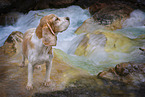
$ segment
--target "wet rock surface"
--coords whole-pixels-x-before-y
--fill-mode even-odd
[[[116,65],[115,68],[111,68],[107,71],[102,72],[98,74],[99,79],[100,78],[114,80],[127,83],[128,84],[137,84],[144,83],[145,81],[145,64],[143,63],[135,63],[127,62],[125,63],[121,63]]]
[[[34,97],[61,97],[59,96],[66,97],[75,97],[73,96],[78,97],[136,97],[136,96],[140,97],[145,96],[144,89],[145,91],[145,85],[144,83],[140,84],[138,88],[133,87],[135,86],[127,85],[124,83],[119,82],[115,81],[106,80],[102,79],[98,79],[94,76],[90,76],[88,77],[82,77],[75,82],[71,83],[70,82],[70,86],[67,86],[64,90],[51,92],[40,93],[36,93],[35,92]]]

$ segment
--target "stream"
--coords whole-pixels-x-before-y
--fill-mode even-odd
[[[88,56],[78,56],[74,54],[77,47],[82,40],[82,39],[88,35],[85,33],[78,35],[74,33],[77,29],[77,28],[81,26],[85,20],[91,17],[87,9],[83,9],[78,6],[69,6],[71,7],[56,9],[47,9],[34,11],[30,11],[26,14],[15,12],[11,14],[17,14],[18,16],[17,22],[12,25],[0,26],[0,46],[2,46],[7,38],[14,31],[19,31],[23,33],[30,28],[37,27],[39,21],[43,16],[51,14],[55,14],[60,17],[70,17],[70,25],[67,30],[63,32],[58,34],[57,45],[53,48],[57,56],[61,59],[66,63],[76,68],[80,68],[85,70],[93,76],[92,79],[84,77],[78,81],[85,87],[81,87],[76,81],[76,88],[69,87],[63,91],[56,92],[52,90],[59,90],[59,88],[63,86],[61,84],[56,87],[52,81],[52,86],[48,88],[43,88],[39,81],[42,81],[44,70],[36,70],[35,78],[41,79],[37,82],[35,80],[36,87],[33,91],[29,92],[25,90],[25,86],[27,77],[27,67],[24,67],[24,69],[18,67],[19,61],[15,61],[18,63],[9,63],[8,60],[3,60],[2,54],[0,57],[0,67],[1,65],[0,72],[0,87],[2,87],[0,94],[4,97],[8,96],[11,97],[16,97],[16,95],[19,97],[25,97],[31,95],[37,91],[39,93],[34,95],[37,97],[39,96],[42,97],[47,97],[48,94],[53,97],[57,96],[62,97],[67,97],[68,94],[64,92],[69,91],[70,94],[76,93],[76,96],[83,97],[88,97],[88,95],[97,96],[102,96],[106,97],[113,95],[112,97],[115,97],[115,91],[120,93],[119,97],[124,97],[133,95],[134,92],[136,96],[144,91],[144,86],[136,90],[134,86],[126,85],[122,83],[116,82],[110,82],[110,83],[100,79],[95,79],[93,75],[97,75],[100,72],[116,65],[122,62],[128,62],[128,61],[144,63],[145,55],[139,50],[139,46],[145,49],[144,45],[144,41],[138,41],[134,43],[133,49],[131,53],[119,52],[114,51],[112,52],[106,52],[104,46],[101,46],[105,43],[105,39],[103,35],[90,35],[89,45],[90,44],[92,45],[88,49]],[[139,10],[136,10],[131,13],[130,17],[123,23],[123,28],[115,31],[110,32],[115,34],[129,38],[131,41],[145,34],[145,13]],[[52,93],[40,94],[41,91],[45,92],[49,91]],[[57,82],[58,78],[52,77],[53,81]],[[88,91],[85,89],[89,87],[87,86],[91,86]],[[53,76],[56,71],[54,69]],[[77,91],[78,88],[82,91]],[[95,94],[96,89],[98,92]],[[53,61],[57,63],[57,60]],[[18,58],[17,60],[22,60]],[[58,64],[62,64],[58,62]],[[87,94],[80,94],[85,93]],[[41,73],[38,72],[41,71]]]

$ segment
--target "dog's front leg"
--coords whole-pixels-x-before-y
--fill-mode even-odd
[[[33,77],[34,65],[33,66],[30,62],[28,65],[28,80],[27,84],[26,89],[29,90],[33,89],[33,85],[32,87],[33,81]]]
[[[46,62],[46,73],[44,83],[45,86],[49,86],[50,80],[50,76],[52,65],[52,60],[53,56],[51,54],[49,57],[49,62]]]

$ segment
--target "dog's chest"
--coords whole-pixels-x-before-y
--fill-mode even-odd
[[[37,47],[36,49],[33,49],[29,51],[29,53],[28,58],[30,62],[31,60],[31,63],[35,64],[37,64],[35,63],[40,64],[44,62],[49,61],[50,55],[49,53],[51,49],[50,47],[40,47],[42,48]]]

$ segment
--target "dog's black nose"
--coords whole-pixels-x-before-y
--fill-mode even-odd
[[[69,20],[69,17],[66,17],[66,20]]]

